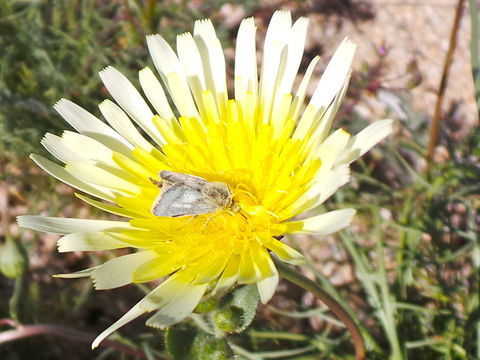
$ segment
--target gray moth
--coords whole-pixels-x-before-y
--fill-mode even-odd
[[[169,171],[161,171],[159,174],[161,181],[151,180],[160,187],[160,192],[153,204],[151,211],[154,216],[178,217],[214,213],[225,208],[230,208],[234,211],[236,206],[231,192],[229,188],[225,183],[215,182],[210,182],[200,177],[186,174]]]

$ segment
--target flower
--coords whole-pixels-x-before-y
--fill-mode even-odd
[[[99,335],[92,344],[93,348],[114,331],[142,314],[157,311],[147,321],[147,325],[163,328],[179,322],[191,313],[204,295],[221,293],[236,284],[256,283],[263,304],[271,298],[278,282],[278,274],[270,255],[297,265],[304,257],[279,239],[284,234],[304,233],[326,235],[347,227],[356,211],[349,209],[337,210],[295,221],[290,219],[321,204],[349,180],[349,164],[389,134],[392,125],[390,120],[377,121],[353,137],[342,128],[330,134],[332,121],[346,92],[356,45],[349,39],[345,39],[334,54],[305,109],[301,111],[310,79],[319,58],[312,60],[296,92],[292,96],[292,87],[302,58],[308,20],[300,17],[293,25],[289,11],[276,11],[267,29],[259,80],[257,70],[254,18],[244,19],[238,31],[235,63],[234,98],[228,97],[225,58],[211,20],[196,21],[193,34],[185,33],[177,36],[177,54],[160,35],[147,36],[147,45],[164,86],[147,66],[139,72],[140,85],[156,114],[126,77],[111,66],[100,72],[101,79],[116,102],[106,100],[98,106],[108,125],[69,100],[61,99],[54,107],[77,132],[65,131],[61,137],[46,133],[42,143],[64,166],[37,155],[30,156],[38,165],[53,176],[89,195],[75,194],[81,199],[95,207],[128,219],[124,221],[111,221],[31,216],[20,216],[19,222],[22,227],[65,235],[58,240],[58,251],[91,251],[132,248],[137,251],[113,259],[101,265],[75,273],[58,275],[70,278],[91,277],[96,289],[111,289],[135,282],[146,282],[168,277],[115,323]],[[232,195],[236,209],[226,207],[212,213],[179,217],[157,216],[152,213],[152,206],[159,193],[158,185],[159,172],[164,170],[201,177],[207,181],[225,183]],[[165,89],[174,104],[174,109],[169,105]]]

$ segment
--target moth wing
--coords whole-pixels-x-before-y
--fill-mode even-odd
[[[173,184],[160,193],[156,199],[152,208],[152,213],[157,216],[176,217],[192,215],[197,215],[215,212],[218,208],[213,204],[199,192],[183,184]]]
[[[196,190],[200,190],[204,187],[207,182],[206,180],[200,177],[192,175],[180,173],[169,171],[164,170],[159,173],[160,178],[173,184],[182,184]]]

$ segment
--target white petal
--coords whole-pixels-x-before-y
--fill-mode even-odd
[[[316,176],[318,178],[323,178],[331,169],[336,163],[335,162],[339,155],[346,147],[350,138],[350,134],[344,130],[340,128],[334,132],[323,142],[314,150],[315,154],[315,157],[319,157],[322,161],[321,166]]]
[[[306,71],[297,91],[293,100],[290,112],[289,117],[295,120],[297,119],[301,108],[303,106],[307,89],[310,82],[311,77],[316,66],[320,58],[319,56],[315,56],[310,63]]]
[[[76,152],[72,151],[62,143],[62,138],[52,134],[46,133],[40,143],[53,155],[58,159],[65,163],[70,160],[84,160],[84,158]]]
[[[72,161],[86,161],[86,160],[108,164],[109,166],[118,167],[118,165],[112,160],[113,151],[106,146],[94,139],[78,133],[69,131],[64,131],[61,138],[47,133],[41,143],[46,149],[63,162]]]
[[[277,82],[277,77],[281,63],[282,53],[285,49],[289,36],[291,28],[291,16],[289,11],[278,10],[274,13],[270,21],[267,31],[264,46],[263,59],[260,80],[260,106],[263,112],[263,122],[267,123],[271,113],[275,91],[275,86]]]
[[[318,155],[322,158],[323,153],[327,151],[331,151],[337,155],[340,151],[344,149],[348,142],[350,138],[350,134],[346,131],[341,128],[335,131],[331,134],[317,147]],[[322,160],[322,165],[323,167],[324,160]]]
[[[111,66],[110,66],[100,72],[99,74],[104,84],[112,96],[116,101],[135,122],[155,141],[161,146],[165,145],[165,141],[151,121],[154,115],[140,94],[127,78],[120,72]]]
[[[178,110],[182,116],[195,117],[199,118],[199,115],[192,97],[185,75],[182,70],[181,65],[175,53],[164,39],[159,35],[149,35],[147,38],[147,43],[151,57],[165,84]]]
[[[300,265],[305,263],[305,259],[303,255],[288,245],[278,240],[274,239],[268,244],[268,248],[272,250],[272,253],[284,262],[294,265]],[[286,229],[284,225],[284,234]]]
[[[64,236],[57,241],[58,251],[61,252],[84,251],[98,251],[115,249],[128,247],[129,245],[121,242],[104,232],[84,232],[80,233],[72,233]]]
[[[133,273],[137,268],[146,262],[152,260],[158,256],[155,251],[142,251],[118,257],[108,261],[105,263],[98,266],[92,274],[92,278],[95,289],[100,290],[116,288],[126,285],[133,282]]]
[[[278,101],[273,108],[270,119],[274,132],[274,139],[278,138],[283,135],[285,131],[285,124],[289,119],[288,117],[292,102],[292,94],[286,94],[280,99],[277,98]]]
[[[350,181],[350,170],[348,166],[344,165],[339,165],[334,168],[328,175],[326,175],[315,183],[309,191],[310,194],[315,193],[319,194],[319,195],[315,204],[312,208],[317,206],[321,204],[334,194],[338,189],[346,184]]]
[[[191,92],[187,83],[182,81],[178,73],[171,73],[167,75],[166,84],[173,100],[181,116],[200,118],[197,108],[193,100]]]
[[[158,309],[168,303],[177,296],[176,295],[183,292],[186,286],[191,282],[191,278],[185,283],[182,281],[177,281],[176,279],[180,278],[184,280],[187,276],[183,273],[177,274],[170,277],[146,296],[130,310],[116,322],[104,331],[96,338],[92,344],[92,349],[96,348],[104,339],[124,325],[145,313]],[[178,291],[175,287],[180,288],[183,290]],[[172,282],[174,286],[167,286],[168,284],[172,285]],[[166,302],[161,300],[166,299]]]
[[[275,99],[273,107],[276,108],[279,102],[285,94],[291,94],[293,84],[297,74],[300,65],[304,50],[304,47],[308,24],[308,18],[299,18],[293,25],[290,31],[286,52],[282,52],[282,56],[285,56],[285,65],[278,74],[278,83],[277,88],[275,91]]]
[[[345,96],[348,87],[351,74],[351,70],[350,70],[339,92],[335,96],[332,102],[325,108],[321,108],[319,109],[311,103],[307,107],[305,111],[300,119],[293,136],[294,138],[301,139],[310,134],[311,144],[320,144],[327,136],[330,131],[330,128],[334,118]]]
[[[214,295],[220,293],[220,294],[234,285],[239,275],[241,258],[240,255],[231,256],[228,262],[212,293]]]
[[[235,99],[240,102],[242,101],[247,92],[253,93],[256,99],[258,89],[257,61],[256,54],[256,41],[255,43],[256,28],[253,17],[251,17],[243,20],[239,28],[237,38],[235,56]]]
[[[63,167],[43,157],[38,155],[32,154],[30,157],[35,163],[45,171],[54,177],[65,183],[74,187],[86,193],[105,200],[109,201],[114,202],[115,196],[111,189],[104,187],[85,182],[73,176]]]
[[[288,219],[302,212],[304,212],[314,208],[320,205],[337,191],[342,186],[346,184],[350,179],[350,170],[348,165],[338,165],[326,174],[316,180],[316,181],[305,194],[300,197],[296,202],[284,210],[285,216],[282,216],[283,219]]]
[[[162,86],[159,81],[148,66],[139,71],[139,79],[141,86],[149,101],[153,106],[157,112],[161,117],[167,121],[176,121],[175,116],[171,108]]]
[[[208,283],[217,280],[220,276],[224,270],[229,258],[230,257],[221,255],[214,257],[209,257],[208,260],[203,267],[199,275],[195,280],[195,283]]]
[[[310,103],[314,105],[318,110],[327,108],[330,104],[336,95],[341,89],[348,76],[355,51],[356,45],[351,39],[345,38],[335,52],[326,68],[312,97]]]
[[[75,193],[75,196],[79,198],[85,202],[97,208],[110,213],[121,216],[130,218],[141,217],[145,216],[145,214],[138,213],[130,210],[106,203],[92,199],[79,193]]]
[[[91,267],[93,268],[90,268],[75,272],[71,273],[63,274],[56,274],[52,276],[56,278],[71,279],[82,278],[86,277],[90,277],[93,272],[95,271],[96,267]]]
[[[136,179],[124,171],[119,170],[116,175],[111,169],[106,170],[87,162],[80,162],[68,162],[65,169],[76,178],[86,181],[96,185],[113,189],[126,194],[140,194],[141,191],[141,187],[135,184]]]
[[[350,225],[351,222],[356,210],[352,209],[343,209],[332,211],[303,220],[299,221],[285,223],[288,233],[303,234],[307,234],[328,235],[338,231]]]
[[[186,82],[186,79],[177,56],[165,39],[161,36],[157,34],[158,35],[151,35],[147,36],[147,45],[151,56],[153,61],[163,80],[166,82],[166,78],[167,74],[172,73],[178,73],[182,79]]]
[[[357,159],[368,151],[392,132],[393,120],[389,119],[374,122],[364,129],[354,137],[351,140],[348,147],[344,151],[339,159],[339,162],[350,163]]]
[[[221,115],[225,111],[227,102],[226,67],[223,50],[219,40],[216,35],[212,22],[208,19],[196,21],[194,27],[194,38],[202,59],[206,85],[207,90],[210,90],[214,94],[217,105],[218,111]]]
[[[191,34],[188,32],[177,36],[177,53],[183,70],[186,75],[189,85],[197,104],[201,105],[201,100],[203,91],[206,90],[206,86],[203,65],[199,50]]]
[[[154,315],[147,320],[146,325],[156,328],[164,328],[179,322],[189,315],[193,311],[200,301],[208,286],[208,282],[203,284],[189,285],[183,293],[178,294],[177,298],[166,305]]]
[[[349,72],[341,90],[337,94],[334,99],[331,105],[327,107],[325,112],[317,113],[313,120],[313,125],[314,131],[311,136],[312,136],[312,141],[319,143],[325,139],[330,131],[331,125],[336,114],[346,94],[350,80],[351,72]]]
[[[109,148],[100,142],[94,139],[84,135],[69,131],[65,131],[62,135],[62,143],[67,147],[76,153],[80,155],[85,159],[97,162],[102,162],[111,166],[117,167],[116,163],[112,159],[113,151]],[[131,145],[129,150],[133,149]],[[126,152],[130,155],[130,151]]]
[[[137,304],[112,325],[109,327],[96,337],[92,343],[91,348],[93,349],[97,348],[102,341],[114,332],[126,324],[140,316],[146,312],[146,311],[140,308]]]
[[[184,293],[193,280],[195,276],[189,274],[184,271],[180,271],[171,276],[155,289],[139,303],[142,308],[149,312],[159,309],[176,299],[178,295]]]
[[[27,228],[34,230],[58,234],[68,234],[78,232],[94,232],[112,229],[131,229],[129,222],[115,221],[97,220],[70,218],[47,217],[32,215],[24,215],[16,217],[20,227]]]
[[[54,105],[54,109],[74,128],[79,132],[91,137],[103,143],[111,149],[124,153],[129,151],[130,144],[121,136],[118,133],[103,122],[76,104],[66,99],[61,99]]]
[[[142,148],[147,151],[149,151],[153,148],[151,144],[141,135],[124,112],[118,105],[108,99],[99,104],[99,108],[102,114],[110,125],[121,135],[131,143],[137,146]]]
[[[271,299],[274,294],[279,281],[279,277],[278,272],[275,267],[274,264],[272,267],[275,273],[271,276],[261,280],[257,282],[257,286],[261,302],[265,304]]]

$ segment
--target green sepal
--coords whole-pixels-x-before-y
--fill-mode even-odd
[[[225,339],[226,338],[217,338],[206,333],[192,330],[178,329],[173,327],[166,330],[165,341],[166,348],[173,360],[227,360],[233,358],[233,353]]]
[[[6,277],[13,278],[17,278],[21,276],[27,268],[28,264],[28,258],[25,250],[21,243],[7,236],[5,243],[0,250],[0,270]]]
[[[202,314],[210,312],[214,310],[218,307],[219,299],[214,297],[210,297],[212,298],[207,298],[201,301],[197,306],[194,311],[195,313]]]
[[[231,332],[240,333],[246,329],[254,319],[259,298],[257,288],[255,284],[240,287],[233,291],[231,295],[226,297],[225,301],[220,309],[213,314],[214,321],[217,328],[225,332]]]
[[[197,331],[191,330],[178,329],[174,327],[171,327],[166,330],[165,335],[165,346],[169,354],[176,360],[188,359],[189,354],[190,354],[195,337],[198,333]]]

